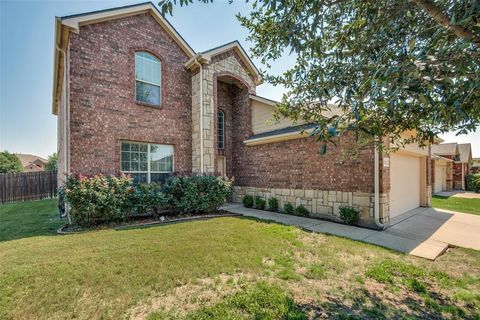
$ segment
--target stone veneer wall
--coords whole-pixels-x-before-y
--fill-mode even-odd
[[[374,221],[374,193],[325,190],[301,189],[287,189],[265,188],[238,186],[233,186],[233,201],[240,203],[245,195],[259,196],[266,200],[273,197],[278,198],[280,209],[283,209],[284,205],[289,202],[295,206],[303,205],[308,209],[312,217],[322,218],[340,222],[339,208],[343,206],[350,206],[359,210],[360,214],[360,225],[376,228]],[[388,223],[388,194],[380,194],[380,219],[382,223]]]
[[[241,60],[235,52],[232,50],[213,57],[210,63],[203,65],[202,76],[198,69],[192,78],[192,171],[195,173],[201,172],[200,147],[200,78],[202,78],[203,84],[203,117],[204,173],[213,174],[216,170],[216,148],[217,150],[215,130],[216,108],[215,102],[216,98],[216,81],[219,76],[226,76],[230,75],[242,80],[248,88],[249,92],[255,93],[255,83]]]

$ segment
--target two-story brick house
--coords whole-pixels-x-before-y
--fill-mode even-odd
[[[326,156],[320,152],[320,143],[305,133],[314,128],[310,125],[299,126],[287,119],[271,121],[275,102],[256,95],[256,87],[262,83],[262,78],[245,51],[237,41],[203,52],[195,52],[150,2],[136,5],[64,17],[56,19],[53,103],[53,112],[58,118],[59,180],[65,173],[100,174],[130,173],[139,182],[160,181],[172,173],[192,174],[224,174],[235,178],[233,201],[239,201],[245,193],[278,198],[281,206],[288,202],[305,205],[313,215],[337,220],[339,206],[348,205],[359,208],[363,225],[373,226],[388,222],[389,218],[420,206],[428,206],[430,194],[429,151],[411,146],[391,155],[379,155],[372,145],[361,148],[355,157],[345,157],[346,151],[356,143],[355,137],[348,135],[340,136],[336,146],[329,146]]]

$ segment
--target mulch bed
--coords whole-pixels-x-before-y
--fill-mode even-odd
[[[86,228],[67,224],[61,227],[57,231],[58,234],[71,234],[82,233],[95,230],[101,230],[112,229],[117,230],[126,229],[134,227],[150,226],[198,220],[202,220],[221,217],[237,217],[243,215],[220,210],[213,214],[187,215],[167,215],[156,218],[150,215],[134,216],[123,222],[119,223],[101,224]]]

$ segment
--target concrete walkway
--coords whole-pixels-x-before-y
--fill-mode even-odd
[[[296,226],[310,231],[331,234],[385,247],[391,249],[427,259],[433,260],[442,254],[450,246],[458,246],[480,250],[480,216],[452,212],[430,208],[419,208],[399,216],[392,220],[391,224],[385,231],[378,231],[321,220],[247,208],[239,204],[230,203],[221,208],[227,211],[265,220],[269,220],[288,225]]]
[[[480,193],[476,193],[471,191],[445,191],[443,192],[439,192],[434,194],[438,196],[450,197],[461,198],[476,199],[480,199]]]

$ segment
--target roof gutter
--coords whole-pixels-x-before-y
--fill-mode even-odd
[[[378,148],[376,143],[375,142],[374,151],[374,219],[375,223],[380,229],[381,230],[385,228],[384,224],[380,222],[380,180],[379,173],[380,175],[379,157],[379,153]]]

